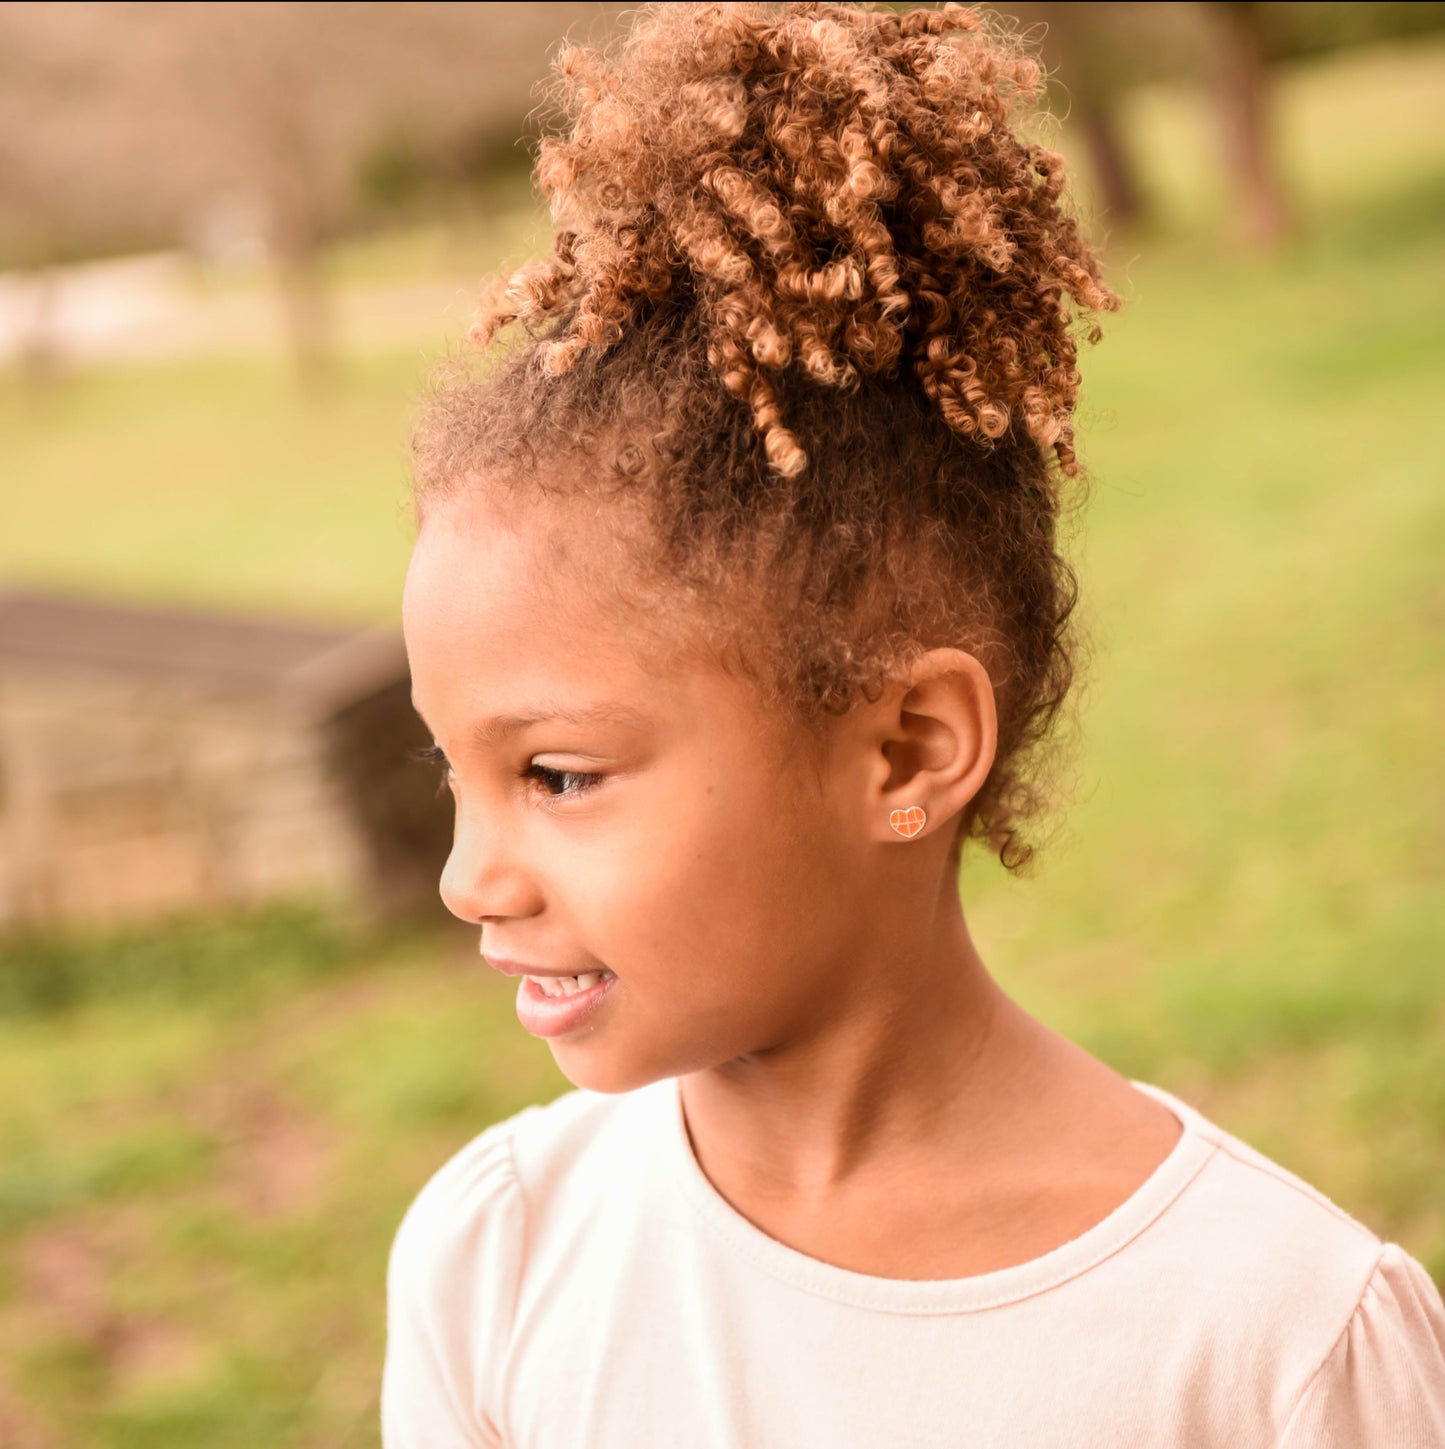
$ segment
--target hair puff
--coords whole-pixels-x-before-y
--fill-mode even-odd
[[[906,12],[822,4],[671,4],[646,11],[616,54],[567,45],[556,58],[553,100],[563,127],[542,143],[535,175],[559,230],[554,257],[516,272],[483,310],[472,336],[480,347],[514,320],[535,327],[568,316],[540,356],[553,376],[616,342],[640,306],[684,299],[704,320],[711,361],[729,392],[749,405],[772,468],[787,477],[807,467],[808,455],[777,402],[777,379],[790,368],[834,389],[908,368],[953,431],[987,445],[1019,426],[1075,475],[1072,416],[1079,387],[1072,310],[1113,310],[1118,304],[1062,203],[1063,169],[1059,155],[1020,139],[1010,119],[1042,92],[1037,60],[989,32],[977,11],[955,4]]]

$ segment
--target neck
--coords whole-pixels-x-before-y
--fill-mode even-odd
[[[775,1045],[681,1079],[682,1107],[694,1157],[719,1193],[763,1231],[811,1256],[855,1271],[902,1278],[949,1278],[987,1272],[1038,1257],[1092,1227],[1134,1192],[1172,1149],[1181,1129],[1172,1114],[1096,1059],[1029,1017],[998,989],[970,941],[951,872],[931,911],[923,900],[872,927],[831,976],[823,1010],[812,999],[800,1030],[781,1032]]]
[[[1013,1102],[1030,1089],[1048,1035],[1007,998],[990,976],[970,937],[952,876],[931,909],[910,914],[917,927],[903,935],[896,919],[881,928],[836,976],[839,986],[827,1012],[812,1011],[805,1026],[774,1045],[683,1078],[683,1103],[696,1155],[710,1177],[746,1178],[751,1190],[801,1201],[821,1201],[915,1162],[945,1141],[971,1155],[999,1132]]]

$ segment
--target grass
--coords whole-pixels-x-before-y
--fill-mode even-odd
[[[1445,380],[1444,49],[1420,45],[1316,63],[1292,73],[1282,93],[1286,156],[1309,231],[1277,257],[1243,258],[1222,243],[1199,114],[1181,94],[1141,93],[1132,134],[1163,219],[1156,233],[1114,244],[1113,273],[1130,302],[1084,367],[1092,497],[1078,546],[1095,657],[1083,710],[1076,801],[1032,880],[1012,880],[981,859],[965,867],[963,888],[985,956],[1021,1001],[1125,1071],[1181,1093],[1445,1275],[1445,994],[1437,964],[1444,934],[1445,776],[1440,760],[1445,473],[1429,429]],[[401,1211],[427,1173],[484,1124],[565,1088],[546,1050],[515,1026],[507,989],[469,970],[475,942],[443,932],[359,941],[299,906],[239,920],[178,923],[164,931],[7,943],[0,978],[0,1441],[144,1449],[178,1446],[374,1446],[385,1252]],[[107,592],[363,618],[393,618],[406,549],[403,435],[433,319],[419,318],[416,348],[346,358],[328,396],[297,398],[281,361],[263,356],[90,372],[40,403],[0,386],[0,571]],[[444,265],[435,237],[360,244],[335,265],[357,287]]]
[[[0,425],[7,475],[18,483],[7,492],[0,568],[20,582],[60,584],[111,597],[171,600],[362,620],[392,617],[410,539],[406,499],[405,420],[410,398],[425,378],[426,363],[418,356],[343,360],[333,387],[320,398],[302,395],[281,359],[196,359],[145,368],[104,368],[72,380],[55,396],[34,400],[13,388],[0,399]]]
[[[477,1126],[565,1087],[544,1047],[516,1029],[508,995],[463,966],[475,943],[436,935],[349,942],[326,920],[295,906],[224,921],[176,923],[170,930],[76,937],[5,963],[65,981],[65,990],[10,998],[0,1023],[0,1364],[0,1429],[10,1395],[19,1399],[30,1430],[68,1444],[131,1446],[375,1444],[376,1373],[382,1342],[379,1272],[399,1212],[420,1181]]]

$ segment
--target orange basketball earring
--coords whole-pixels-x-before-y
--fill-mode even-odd
[[[889,823],[892,829],[904,838],[911,838],[916,835],[923,829],[926,822],[926,812],[919,806],[912,806],[905,808],[894,809],[890,812]]]

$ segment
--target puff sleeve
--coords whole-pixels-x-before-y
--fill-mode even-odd
[[[497,1395],[521,1278],[525,1209],[511,1151],[512,1118],[487,1130],[453,1158],[425,1185],[405,1216],[392,1246],[387,1273],[387,1342],[381,1394],[382,1437],[385,1449],[490,1449],[503,1443],[498,1422]]]
[[[1445,1306],[1424,1268],[1396,1245],[1387,1244],[1349,1322],[1298,1399],[1280,1442],[1280,1449],[1441,1449],[1445,1444]]]

